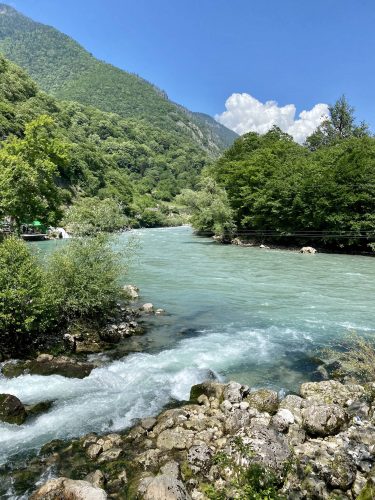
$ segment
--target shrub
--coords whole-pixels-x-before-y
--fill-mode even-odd
[[[121,268],[119,255],[111,249],[110,240],[102,235],[92,238],[80,238],[69,241],[52,254],[48,262],[48,273],[55,301],[63,318],[68,320],[73,318],[90,317],[107,313],[114,307],[119,294],[119,287],[118,280]]]
[[[30,251],[27,245],[21,240],[14,237],[10,237],[0,244],[0,348],[4,354],[10,355],[19,354],[30,347],[30,342],[38,335],[46,331],[56,319],[56,309],[48,289],[45,275],[36,258]]]

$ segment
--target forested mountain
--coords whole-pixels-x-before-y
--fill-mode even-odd
[[[47,115],[53,119],[54,125],[47,121],[38,122],[37,130],[43,129],[43,122],[47,123],[48,136],[55,137],[67,147],[67,161],[59,167],[59,175],[58,183],[67,203],[79,194],[114,199],[122,204],[126,213],[144,225],[160,225],[162,214],[155,207],[165,201],[169,201],[184,187],[195,187],[202,169],[209,160],[207,153],[183,136],[179,138],[175,133],[167,132],[140,120],[128,119],[74,102],[60,101],[42,92],[29,76],[21,69],[0,55],[0,151],[4,153],[0,160],[3,166],[7,149],[14,157],[14,149],[21,150],[21,144],[14,146],[16,140],[22,142],[28,124],[39,117]],[[42,133],[41,144],[44,140]]]
[[[222,150],[230,146],[237,135],[206,115],[193,113],[169,100],[163,91],[141,78],[98,60],[72,39],[53,28],[33,21],[5,4],[0,4],[0,52],[26,70],[43,90],[61,99],[72,100],[95,107],[107,112],[114,112],[126,118],[144,119],[148,123],[165,131],[188,139],[207,151],[210,156],[218,156]]]

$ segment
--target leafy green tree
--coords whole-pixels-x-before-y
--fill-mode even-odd
[[[341,140],[353,137],[363,137],[369,135],[368,127],[363,121],[360,125],[356,125],[354,112],[355,112],[354,108],[349,104],[344,95],[333,105],[329,106],[329,115],[312,135],[307,138],[306,144],[311,150],[315,150],[321,147],[334,144]]]
[[[26,244],[15,237],[10,237],[0,244],[0,350],[3,355],[20,355],[31,347],[37,336],[41,335],[53,325],[56,318],[56,307],[49,292],[45,275],[39,263]]]
[[[199,191],[183,190],[176,200],[180,204],[185,206],[191,215],[191,225],[200,233],[212,234],[226,238],[230,238],[235,228],[233,221],[233,212],[229,205],[226,192],[210,177],[204,177],[201,182]]]
[[[123,213],[120,205],[114,200],[108,199],[100,200],[96,198],[81,198],[67,210],[63,223],[66,227],[67,231],[73,235],[78,236],[94,236],[100,233],[109,233],[123,229],[127,226],[128,220]]]
[[[29,222],[36,218],[49,223],[55,218],[59,208],[60,200],[59,192],[56,182],[59,167],[63,166],[67,160],[67,150],[66,145],[54,136],[55,128],[54,120],[47,116],[40,116],[26,126],[24,139],[12,138],[5,142],[3,147],[0,151],[0,214],[11,216],[14,220],[19,231],[22,222]]]

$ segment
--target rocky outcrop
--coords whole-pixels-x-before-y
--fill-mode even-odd
[[[0,394],[0,421],[2,421],[11,424],[21,425],[26,420],[27,414],[26,410],[24,406],[18,398],[12,395],[8,394]]]
[[[139,289],[137,286],[129,284],[129,285],[124,286],[123,289],[125,295],[128,300],[135,301],[139,298]]]
[[[288,395],[280,401],[276,392],[269,390],[254,390],[235,382],[221,384],[215,381],[208,381],[191,387],[191,402],[180,407],[166,410],[157,417],[149,417],[139,421],[128,433],[99,436],[92,434],[70,443],[54,442],[44,447],[39,461],[40,473],[51,463],[58,473],[87,481],[96,488],[103,488],[111,498],[133,498],[183,500],[187,499],[204,500],[211,498],[241,498],[244,490],[253,492],[251,498],[264,498],[272,491],[274,496],[296,499],[367,499],[373,490],[375,457],[374,392],[362,386],[331,381],[303,384],[299,395]]]

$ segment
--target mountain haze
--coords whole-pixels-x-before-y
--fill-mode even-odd
[[[60,99],[71,100],[94,106],[104,111],[116,113],[126,118],[142,119],[149,123],[169,132],[177,133],[187,138],[205,150],[211,156],[215,157],[232,144],[237,135],[208,116],[200,113],[193,113],[169,100],[164,92],[145,80],[136,75],[129,73],[97,59],[70,37],[49,26],[33,21],[5,4],[0,4],[0,51],[8,58],[28,71],[42,89]]]

